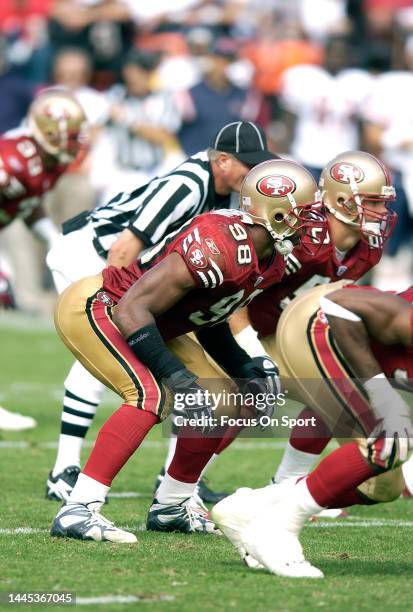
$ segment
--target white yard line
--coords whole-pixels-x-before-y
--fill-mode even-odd
[[[163,595],[146,596],[124,595],[109,595],[97,597],[76,597],[76,605],[92,605],[125,604],[139,603],[154,604],[161,602],[171,602],[175,600],[175,597],[171,595]]]
[[[330,529],[335,528],[368,528],[385,527],[392,528],[396,527],[401,528],[413,528],[413,521],[409,520],[395,519],[366,518],[358,519],[354,517],[327,521],[326,520],[307,523],[306,527],[321,529],[326,528]],[[5,535],[28,535],[44,533],[48,533],[49,529],[41,529],[29,527],[20,527],[16,528],[0,528],[0,536]],[[145,524],[118,526],[122,529],[126,529],[134,532],[145,531]],[[135,494],[132,492],[125,494],[119,494],[122,496],[137,496],[140,494]]]
[[[361,519],[349,519],[341,519],[329,521],[314,521],[307,526],[318,528],[353,527],[361,528],[384,527],[402,527],[413,528],[413,521],[406,520],[369,518]]]
[[[0,535],[28,535],[42,533],[47,533],[50,531],[46,529],[40,529],[28,527],[20,527],[18,528],[0,528]]]
[[[257,441],[249,441],[241,442],[235,441],[231,446],[233,449],[242,451],[276,449],[284,449],[286,445],[286,441]],[[18,440],[0,440],[0,450],[5,449],[14,449],[18,450],[33,447],[48,449],[56,449],[58,444],[57,441],[39,442],[40,443]],[[144,441],[142,447],[158,449],[164,449],[168,447],[169,443],[168,438],[164,440]],[[94,444],[94,440],[86,440],[84,443],[84,448],[91,448]]]
[[[112,492],[111,490],[110,494],[110,498],[145,498],[152,497],[152,495],[150,494],[146,494],[138,492],[131,491],[121,492]]]

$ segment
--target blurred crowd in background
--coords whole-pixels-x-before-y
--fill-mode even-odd
[[[0,0],[0,133],[16,127],[23,121],[32,97],[43,88],[52,85],[71,89],[84,107],[91,126],[91,149],[86,159],[61,178],[54,192],[47,196],[46,207],[56,224],[123,191],[129,191],[178,165],[186,156],[211,146],[214,134],[226,123],[240,119],[254,121],[264,126],[271,150],[305,164],[317,178],[323,166],[335,155],[349,149],[363,149],[381,157],[391,169],[397,193],[398,224],[388,244],[387,253],[370,280],[382,288],[404,287],[413,280],[412,238],[413,234],[413,0],[152,0]],[[41,313],[51,307],[41,248],[19,220],[0,235],[0,266],[11,274],[20,309]]]

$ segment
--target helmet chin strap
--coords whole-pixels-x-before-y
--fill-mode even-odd
[[[361,226],[355,221],[353,221],[349,219],[343,214],[332,206],[326,203],[324,203],[324,205],[330,214],[332,215],[338,220],[353,227],[355,227],[359,228]]]
[[[276,242],[275,243],[275,248],[281,255],[285,257],[289,255],[293,250],[294,247],[293,242],[287,239],[286,239]]]

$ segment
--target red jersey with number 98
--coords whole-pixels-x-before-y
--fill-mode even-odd
[[[249,216],[237,211],[224,210],[206,213],[187,223],[176,233],[167,237],[160,243],[141,256],[140,261],[122,269],[110,267],[103,271],[103,290],[117,302],[133,283],[139,279],[144,273],[175,251],[180,254],[195,282],[196,287],[186,295],[168,311],[156,317],[156,323],[162,335],[166,340],[186,333],[206,325],[214,325],[227,319],[230,314],[244,306],[267,287],[279,282],[285,272],[284,258],[274,250],[272,256],[264,260],[258,261],[249,230],[253,223]]]
[[[253,327],[257,330],[259,336],[264,337],[274,334],[283,310],[292,300],[303,292],[315,286],[345,279],[354,281],[359,279],[378,263],[383,253],[383,244],[379,245],[376,240],[373,247],[362,239],[341,258],[327,232],[324,237],[322,245],[315,254],[309,254],[308,250],[301,247],[295,248],[291,254],[287,256],[285,276],[280,284],[272,287],[256,298],[248,307],[249,318]],[[319,239],[317,234],[315,240]]]

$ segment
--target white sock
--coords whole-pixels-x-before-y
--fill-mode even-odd
[[[80,467],[80,455],[84,439],[74,436],[64,434],[60,434],[59,438],[58,449],[56,460],[52,473],[54,477],[68,467],[75,465]]]
[[[297,478],[308,475],[312,468],[315,462],[319,459],[319,455],[305,452],[296,449],[288,442],[280,464],[274,476],[274,481],[278,483],[291,478]]]
[[[156,493],[156,498],[159,503],[169,505],[176,505],[193,495],[197,483],[186,483],[176,480],[166,473]]]
[[[177,437],[175,434],[171,433],[169,441],[168,450],[167,456],[165,460],[164,467],[165,473],[166,473],[172,461],[173,457],[174,456],[177,443]]]
[[[319,513],[324,508],[317,503],[311,494],[308,488],[307,484],[306,479],[302,479],[295,485],[294,489],[294,493],[297,500],[299,504],[303,511],[307,513],[308,517],[312,516]]]
[[[405,484],[409,492],[413,495],[413,454],[406,462],[402,464],[402,470],[405,482]]]
[[[214,453],[204,468],[200,476],[200,480],[205,473],[217,459],[218,459],[219,455]]]
[[[68,501],[71,503],[76,503],[87,504],[96,501],[103,503],[110,489],[111,488],[82,473],[80,473],[76,483],[72,491]]]
[[[324,509],[314,499],[309,490],[305,479],[301,479],[291,490],[291,494],[287,496],[285,500],[280,503],[279,508],[283,507],[283,512],[282,516],[284,520],[284,526],[291,532],[298,536],[303,526],[310,517],[316,515]],[[277,515],[276,525],[282,522]],[[277,506],[274,506],[275,513],[277,513]]]

